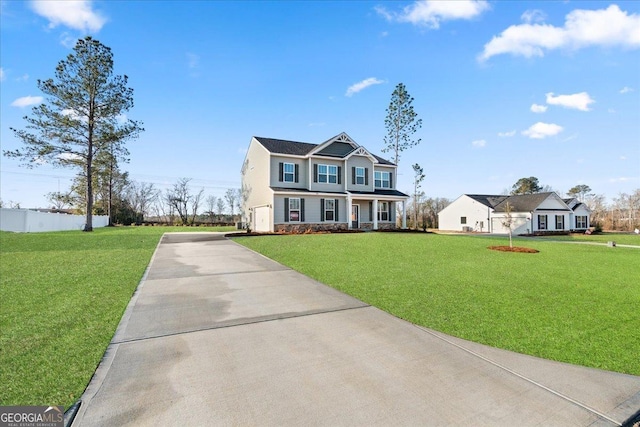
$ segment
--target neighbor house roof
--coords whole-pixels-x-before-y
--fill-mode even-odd
[[[475,195],[467,194],[467,196],[486,206],[493,208],[497,212],[504,212],[508,202],[513,212],[530,212],[537,209],[550,195],[555,193],[549,192],[543,192],[541,193],[519,195]]]
[[[261,137],[254,136],[254,138],[270,152],[276,154],[281,154],[303,156],[307,155],[315,148],[322,144],[313,144],[309,143],[285,140]],[[349,144],[337,141],[314,155],[339,158],[344,158],[355,149]],[[393,163],[376,155],[372,154],[380,164],[393,166]]]

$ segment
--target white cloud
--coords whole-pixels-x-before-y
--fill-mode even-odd
[[[28,73],[23,75],[15,79],[18,82],[24,82],[28,81],[29,77]]]
[[[561,142],[566,142],[577,138],[578,136],[578,134],[576,133],[562,140]]]
[[[530,110],[535,113],[542,113],[546,112],[548,107],[543,105],[535,104],[535,103],[531,105]]]
[[[590,111],[589,105],[596,102],[592,99],[587,92],[583,92],[569,95],[560,95],[556,96],[551,92],[546,94],[546,100],[547,104],[553,105],[557,105],[561,106],[565,108],[573,109],[577,109],[581,111]]]
[[[472,146],[478,148],[482,148],[486,146],[486,140],[482,140],[484,139],[480,140],[475,140],[471,142]]]
[[[533,23],[537,23],[544,22],[546,18],[546,14],[543,11],[535,9],[533,10],[528,10],[524,12],[521,16],[522,21],[528,24]]]
[[[82,160],[82,157],[76,154],[72,153],[63,153],[59,155],[56,157],[60,160],[70,162],[76,162]]]
[[[607,9],[591,10],[574,10],[566,16],[564,26],[558,27],[548,24],[527,22],[531,17],[525,13],[522,17],[525,23],[511,26],[485,44],[483,52],[477,57],[481,61],[485,61],[494,55],[507,54],[527,57],[544,56],[545,51],[563,48],[568,49],[578,49],[593,46],[618,46],[631,49],[640,48],[640,14],[629,14],[621,9],[616,5],[610,5]]]
[[[619,93],[621,94],[630,93],[628,92],[633,92],[634,90],[633,88],[625,86],[625,87],[620,90]]]
[[[105,18],[92,9],[91,1],[87,0],[37,0],[31,2],[31,7],[35,13],[48,19],[50,28],[54,28],[59,25],[63,25],[67,27],[85,32],[98,32],[106,22]]]
[[[65,48],[72,49],[76,44],[78,40],[78,38],[69,34],[68,32],[64,32],[59,36],[60,42]]]
[[[515,136],[516,132],[516,130],[511,130],[513,131],[503,132],[499,132],[498,135],[500,137],[511,137]]]
[[[625,156],[620,156],[619,159],[625,161],[623,160],[627,160],[627,157]]]
[[[616,112],[616,110],[612,108],[608,108],[608,113],[613,114],[617,113]]]
[[[563,131],[563,127],[558,125],[540,122],[537,122],[526,130],[521,133],[529,138],[536,139],[543,139],[549,136],[554,136]]]
[[[28,106],[40,104],[43,100],[43,96],[27,96],[19,98],[18,98],[11,103],[11,107],[12,106],[23,108]]]
[[[631,180],[634,178],[626,177],[620,177],[616,178],[611,178],[610,177],[609,182],[613,183],[622,182],[626,182]]]
[[[370,86],[384,83],[385,82],[374,77],[370,77],[354,84],[348,87],[347,92],[346,90],[345,96],[350,97],[356,93],[361,91]]]
[[[450,1],[428,0],[416,1],[412,4],[403,8],[402,12],[390,12],[381,6],[375,8],[376,12],[389,21],[406,22],[416,25],[425,26],[432,29],[438,29],[442,21],[462,19],[467,20],[474,18],[490,8],[488,2],[484,0],[466,0]]]
[[[0,82],[5,80],[6,79],[6,75],[4,69],[0,67]]]

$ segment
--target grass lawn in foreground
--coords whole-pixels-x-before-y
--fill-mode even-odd
[[[640,375],[640,287],[639,274],[640,248],[610,248],[598,245],[569,245],[564,243],[529,239],[514,239],[514,245],[535,248],[541,252],[534,254],[488,251],[487,246],[508,244],[508,238],[406,233],[358,233],[252,237],[239,237],[234,240],[292,268],[410,322],[476,342],[554,360],[626,373]]]
[[[230,231],[234,228],[146,227],[116,227],[112,228],[97,228],[91,233],[72,231],[49,233],[14,233],[0,232],[0,405],[63,405],[68,408],[82,393],[101,359],[126,307],[146,268],[162,234],[169,231]]]

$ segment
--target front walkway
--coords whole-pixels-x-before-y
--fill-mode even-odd
[[[483,346],[412,325],[311,279],[213,233],[165,234],[155,253],[148,270],[125,313],[116,334],[84,395],[73,426],[331,425],[526,426],[618,426],[640,409],[640,377],[625,375],[553,362]]]

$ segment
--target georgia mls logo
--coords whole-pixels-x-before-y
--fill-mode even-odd
[[[0,406],[0,427],[62,427],[64,424],[64,411],[62,406],[16,406],[6,407]]]

